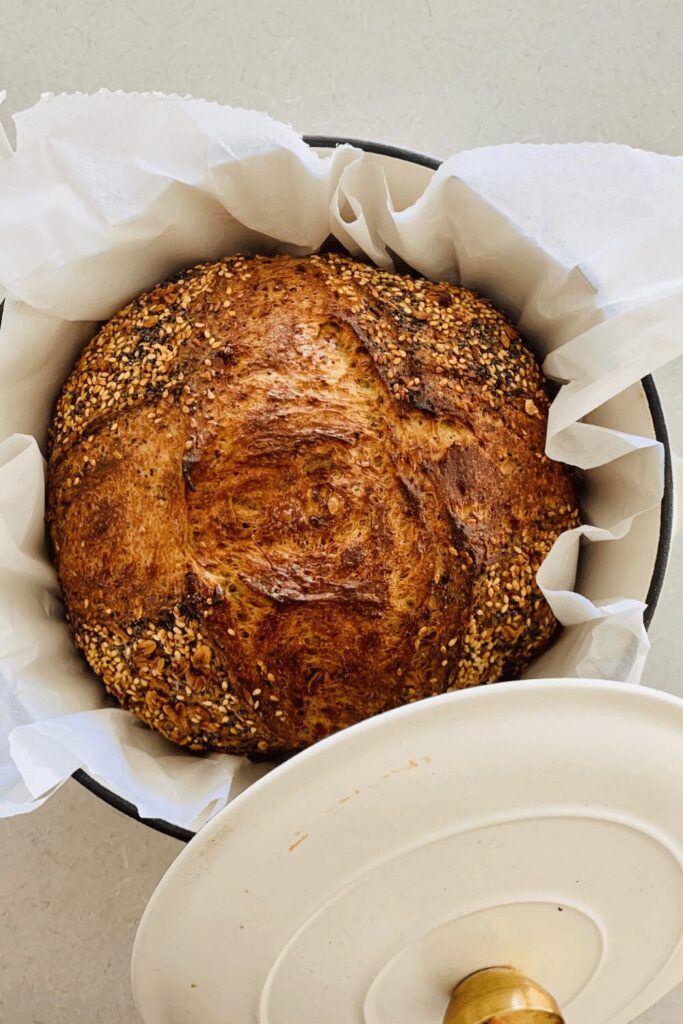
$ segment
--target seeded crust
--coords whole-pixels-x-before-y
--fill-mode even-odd
[[[141,296],[106,323],[85,349],[57,402],[50,438],[47,519],[73,639],[105,686],[123,706],[166,737],[193,750],[216,750],[264,758],[294,751],[371,715],[430,695],[516,676],[550,641],[557,625],[535,582],[536,571],[558,535],[579,522],[574,484],[567,468],[544,457],[548,394],[538,362],[515,330],[488,301],[464,289],[385,272],[339,255],[236,257],[193,268]]]

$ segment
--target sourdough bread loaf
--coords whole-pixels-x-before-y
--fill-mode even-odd
[[[534,579],[557,535],[579,523],[571,472],[544,456],[548,403],[546,381],[530,348],[492,303],[465,289],[383,271],[341,255],[234,257],[189,269],[141,296],[106,323],[86,347],[57,401],[49,444],[48,521],[68,619],[76,643],[106,688],[126,709],[171,740],[191,748],[274,758],[379,712],[444,691],[515,677],[551,640],[557,624]]]

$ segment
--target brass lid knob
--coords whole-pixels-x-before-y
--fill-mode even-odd
[[[537,983],[510,967],[497,967],[479,971],[467,977],[455,988],[442,1024],[564,1024],[559,1008],[553,997]]]

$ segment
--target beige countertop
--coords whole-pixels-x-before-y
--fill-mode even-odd
[[[0,86],[7,89],[12,110],[32,103],[41,91],[87,91],[102,87],[188,93],[237,105],[262,109],[306,132],[353,135],[395,143],[443,157],[459,149],[510,141],[619,141],[668,153],[683,154],[683,120],[678,109],[683,89],[680,43],[683,33],[683,6],[674,0],[593,0],[593,4],[552,0],[391,0],[331,2],[267,0],[124,0],[105,6],[93,0],[5,0],[0,38]],[[70,781],[39,812],[0,823],[0,1020],[9,1024],[136,1024],[128,978],[131,943],[146,901],[181,845],[127,819]],[[683,598],[683,543],[678,542],[650,635],[653,644],[645,682],[682,693],[683,633],[679,627]],[[680,362],[657,377],[675,447],[683,451],[683,366]],[[683,986],[641,1018],[642,1024],[678,1024],[683,1012]]]

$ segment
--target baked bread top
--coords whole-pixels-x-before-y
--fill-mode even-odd
[[[568,468],[544,456],[549,394],[538,361],[517,332],[490,302],[465,289],[386,272],[337,254],[300,257],[234,257],[190,269],[139,297],[105,324],[83,351],[58,400],[49,437],[48,519],[68,620],[76,643],[106,687],[126,708],[170,739],[194,750],[216,750],[267,757],[294,751],[372,714],[440,692],[516,676],[550,641],[557,625],[535,582],[536,571],[558,535],[579,522],[575,488]]]

